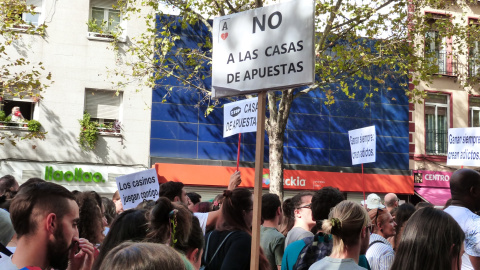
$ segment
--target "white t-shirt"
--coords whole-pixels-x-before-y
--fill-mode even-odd
[[[10,257],[0,252],[0,269],[5,270],[18,270],[18,268],[12,262]]]
[[[195,217],[199,218],[198,219],[204,235],[205,235],[206,231],[206,227],[208,218],[208,213],[194,212],[196,213],[193,213]]]
[[[468,209],[464,207],[456,206],[450,206],[443,211],[449,214],[454,218],[465,233],[465,252],[462,258],[462,270],[466,269],[471,270],[473,269],[469,256],[480,257],[480,217]]]

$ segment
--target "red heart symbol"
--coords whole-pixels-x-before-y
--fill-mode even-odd
[[[228,33],[222,33],[221,36],[221,37],[224,41],[228,36]]]

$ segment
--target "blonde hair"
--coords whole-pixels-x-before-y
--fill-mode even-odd
[[[356,203],[351,201],[342,201],[332,209],[329,215],[329,219],[324,220],[322,226],[323,232],[327,234],[332,234],[334,240],[332,253],[343,253],[345,249],[345,246],[351,246],[357,244],[359,240],[360,233],[363,228],[371,223],[366,210],[363,207]]]

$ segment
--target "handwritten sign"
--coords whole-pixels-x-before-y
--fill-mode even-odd
[[[258,102],[258,98],[252,98],[250,99],[242,100],[224,105],[224,127],[223,138],[240,133],[252,132],[256,132],[257,128],[257,118]]]
[[[296,0],[237,13],[226,16],[215,18],[213,24],[213,41],[212,82],[213,86],[212,95],[215,98],[238,95],[267,90],[279,89],[311,84],[314,82],[314,0]]]
[[[362,128],[349,131],[349,140],[351,148],[352,165],[376,162],[376,135],[375,126],[370,126],[368,127]]]
[[[448,131],[448,144],[447,165],[468,166],[480,166],[480,128],[450,128]]]
[[[124,210],[136,207],[137,205],[145,200],[157,200],[159,196],[159,192],[160,188],[157,178],[157,174],[155,169],[151,169],[143,171],[118,177],[116,177],[116,181],[119,192],[122,202]]]

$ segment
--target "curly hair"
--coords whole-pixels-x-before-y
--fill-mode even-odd
[[[101,205],[99,205],[94,193],[87,191],[89,192],[81,192],[76,195],[76,200],[79,207],[79,214],[80,218],[78,224],[79,236],[86,239],[92,243],[96,244],[102,242],[103,238],[103,215],[101,212]]]

